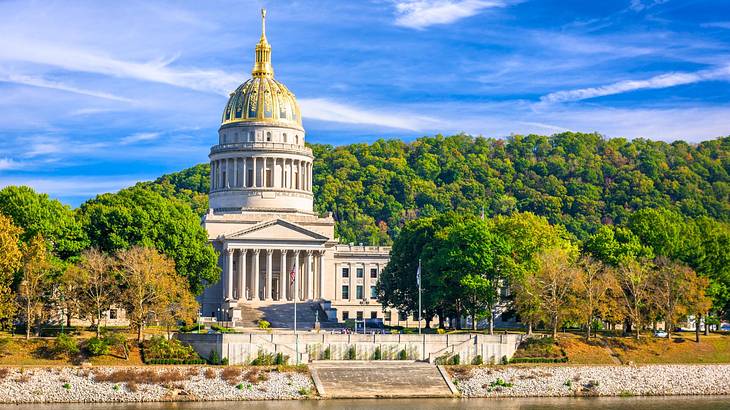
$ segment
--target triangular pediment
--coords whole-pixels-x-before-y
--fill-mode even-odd
[[[326,236],[288,221],[281,219],[276,219],[260,223],[240,231],[224,235],[224,239],[231,240],[280,240],[303,241],[325,241],[330,240]]]

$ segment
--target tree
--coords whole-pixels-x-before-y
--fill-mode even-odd
[[[577,270],[567,250],[557,248],[545,250],[538,255],[538,268],[535,274],[535,278],[541,301],[542,306],[541,310],[547,320],[551,324],[553,337],[556,338],[559,327],[571,308],[573,303],[571,292],[577,280]]]
[[[118,301],[119,295],[119,287],[114,269],[114,261],[107,255],[95,248],[82,252],[80,261],[66,271],[64,282],[75,285],[74,293],[78,296],[80,308],[84,313],[89,313],[96,328],[96,338],[100,337],[100,328],[102,313],[110,309],[111,305]]]
[[[22,253],[19,244],[22,229],[14,225],[10,218],[0,213],[0,321],[5,323],[11,320],[14,316],[16,310],[16,306],[12,290],[12,286],[15,274],[22,265]]]
[[[41,318],[44,299],[48,290],[50,275],[51,265],[46,243],[42,236],[37,235],[31,239],[29,243],[23,245],[22,267],[21,269],[22,275],[18,288],[18,301],[20,306],[23,311],[26,325],[26,339],[30,339],[31,327],[37,324],[36,335],[39,335],[40,317]]]
[[[159,322],[167,329],[168,339],[171,338],[172,328],[181,322],[191,322],[195,320],[199,309],[199,305],[193,294],[189,290],[187,286],[176,277],[171,275],[164,278],[167,283],[163,286],[167,289],[163,294],[155,313]]]
[[[178,273],[186,278],[193,293],[199,294],[207,284],[219,281],[220,272],[215,251],[209,243],[206,231],[201,227],[199,219],[186,204],[176,199],[169,199],[142,187],[135,187],[123,190],[115,194],[104,194],[82,204],[78,212],[84,228],[93,244],[104,252],[111,253],[136,246],[153,247],[173,259]]]
[[[134,245],[132,248],[118,252],[117,256],[120,270],[123,293],[122,299],[127,311],[127,315],[133,328],[137,330],[137,340],[141,343],[143,339],[143,330],[151,316],[161,312],[164,308],[164,302],[169,299],[170,284],[180,279],[175,270],[174,261],[152,248],[146,248]]]
[[[540,321],[544,314],[542,308],[541,287],[535,272],[528,272],[523,275],[520,280],[513,284],[514,304],[515,309],[520,317],[522,322],[527,324],[527,334],[532,335],[534,325]]]
[[[653,253],[651,248],[642,244],[639,238],[630,230],[624,227],[606,225],[602,225],[598,229],[596,233],[588,237],[584,245],[584,251],[591,254],[595,258],[603,262],[612,266],[619,266],[623,261],[640,258],[644,258],[649,259],[653,258]]]
[[[589,256],[584,256],[579,261],[579,268],[576,272],[575,291],[576,308],[575,310],[577,315],[583,322],[586,327],[586,340],[590,339],[593,319],[600,306],[606,303],[606,297],[609,289],[615,288],[615,280],[612,269],[608,268],[601,262]]]
[[[80,251],[88,246],[88,241],[79,223],[75,220],[73,212],[69,207],[49,198],[47,194],[39,194],[29,187],[25,186],[8,186],[0,191],[0,212],[12,218],[14,224],[22,228],[24,232],[20,237],[23,242],[28,243],[38,235],[42,236],[52,251],[54,255],[63,260],[77,257]]]
[[[617,278],[622,289],[623,305],[627,318],[629,318],[635,328],[635,338],[639,340],[644,317],[644,310],[649,303],[650,291],[650,269],[648,261],[639,261],[631,260],[621,264],[617,271]]]
[[[688,271],[686,287],[686,293],[684,303],[688,312],[695,316],[695,342],[700,343],[700,324],[703,317],[705,318],[705,331],[707,335],[709,327],[707,312],[711,309],[713,300],[707,295],[707,291],[709,284],[708,278],[696,275],[693,271]]]

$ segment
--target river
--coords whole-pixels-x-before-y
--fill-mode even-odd
[[[670,397],[589,398],[464,399],[387,399],[333,400],[224,402],[193,402],[114,404],[58,404],[0,405],[0,410],[168,410],[282,410],[286,409],[319,410],[345,409],[352,410],[364,410],[368,409],[389,410],[415,409],[421,410],[477,409],[538,410],[575,409],[608,410],[614,409],[649,410],[669,410],[673,409],[692,410],[730,410],[730,396],[680,397]]]

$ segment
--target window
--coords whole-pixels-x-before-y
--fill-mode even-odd
[[[403,312],[399,312],[399,321],[406,321],[407,319],[407,313]]]
[[[348,311],[344,311],[342,314],[342,319],[343,321],[347,321],[349,318],[349,313]]]
[[[356,288],[356,298],[359,299],[363,299],[363,287],[362,285],[358,285]]]
[[[377,319],[377,313],[376,311],[372,311],[370,314],[370,318],[373,319]]]
[[[299,137],[297,134],[295,137],[295,143],[298,144],[299,144]]]
[[[272,138],[271,132],[267,132],[266,135],[266,140],[267,142],[271,142]]]
[[[389,311],[385,312],[384,313],[384,320],[387,321],[391,321],[391,312]]]
[[[345,278],[349,278],[349,268],[345,268],[347,267],[343,268],[342,269],[342,277]]]
[[[376,286],[371,286],[370,289],[370,298],[373,299],[377,299],[377,290]]]
[[[117,319],[117,309],[110,309],[109,312],[109,319],[113,320],[116,319]]]
[[[378,276],[378,272],[377,268],[371,268],[370,273],[370,278],[377,278]]]
[[[356,314],[356,319],[359,320],[363,320],[364,316],[363,311],[357,311]]]
[[[362,268],[357,268],[356,270],[357,278],[363,278],[364,276],[364,269]]]
[[[255,139],[255,135],[253,131],[250,131],[249,134],[248,140],[251,142],[253,142]]]
[[[284,143],[288,143],[288,141],[287,134],[285,133],[283,133],[283,141]]]
[[[342,288],[342,299],[349,299],[349,286],[347,285],[343,285]]]

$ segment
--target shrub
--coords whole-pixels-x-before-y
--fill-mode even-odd
[[[67,383],[64,383],[63,386],[63,388],[68,389],[66,390],[71,389],[72,385],[71,387],[71,384]]]
[[[276,354],[276,356],[274,364],[278,366],[286,365],[287,364],[289,360],[289,356],[280,352]]]
[[[220,378],[232,385],[237,384],[241,376],[241,369],[236,367],[225,367],[221,373]]]
[[[404,349],[402,349],[398,354],[398,360],[406,360],[408,359],[408,355],[406,350]]]
[[[357,356],[356,351],[356,349],[354,345],[348,348],[347,355],[347,360],[356,360]]]
[[[196,323],[193,324],[179,327],[179,332],[183,333],[198,332],[204,329],[204,325]]]
[[[252,365],[259,366],[267,366],[274,365],[276,360],[276,356],[272,353],[267,353],[260,349],[257,356],[251,363]]]
[[[85,347],[90,356],[99,356],[109,354],[110,348],[109,343],[105,339],[94,337],[88,340]]]
[[[474,365],[482,365],[483,363],[483,359],[481,355],[477,355],[473,358],[472,363]]]
[[[155,359],[170,359],[170,360],[183,362],[187,360],[194,360],[199,359],[199,355],[195,351],[192,346],[186,345],[176,339],[169,340],[162,336],[155,336],[143,343],[143,353],[145,361],[148,362]]]
[[[258,328],[261,329],[269,329],[271,325],[271,323],[265,320],[259,320],[258,323]]]
[[[437,334],[442,335],[446,333],[446,330],[442,328],[438,328],[437,330]]]
[[[209,364],[215,365],[220,364],[220,357],[215,349],[211,350],[208,360]]]
[[[299,394],[303,396],[308,396],[311,394],[311,390],[308,388],[300,388],[298,391]]]
[[[237,388],[235,389],[242,390],[243,390],[244,386],[242,383],[237,384],[235,387]]]
[[[500,378],[498,378],[498,379],[490,384],[490,387],[494,388],[495,387],[503,387],[508,388],[513,386],[513,384],[511,383],[509,383],[504,380]]]
[[[217,324],[213,324],[212,326],[211,324],[211,329],[220,333],[233,333],[236,331],[232,328],[229,328],[221,326]]]
[[[331,358],[331,349],[329,346],[324,350],[322,359],[325,360],[330,360]]]
[[[73,355],[78,354],[80,351],[76,340],[67,334],[61,333],[56,337],[53,350],[56,354],[60,354]]]
[[[503,355],[501,359],[501,364],[505,365],[509,364],[510,361],[509,360],[506,355]]]
[[[381,347],[379,346],[377,346],[373,354],[373,360],[381,360],[382,358],[382,354]]]
[[[449,363],[447,364],[454,365],[459,365],[460,363],[460,356],[458,353],[454,355],[449,359]]]
[[[204,373],[204,377],[207,379],[214,379],[216,376],[216,371],[211,368],[207,368]]]

